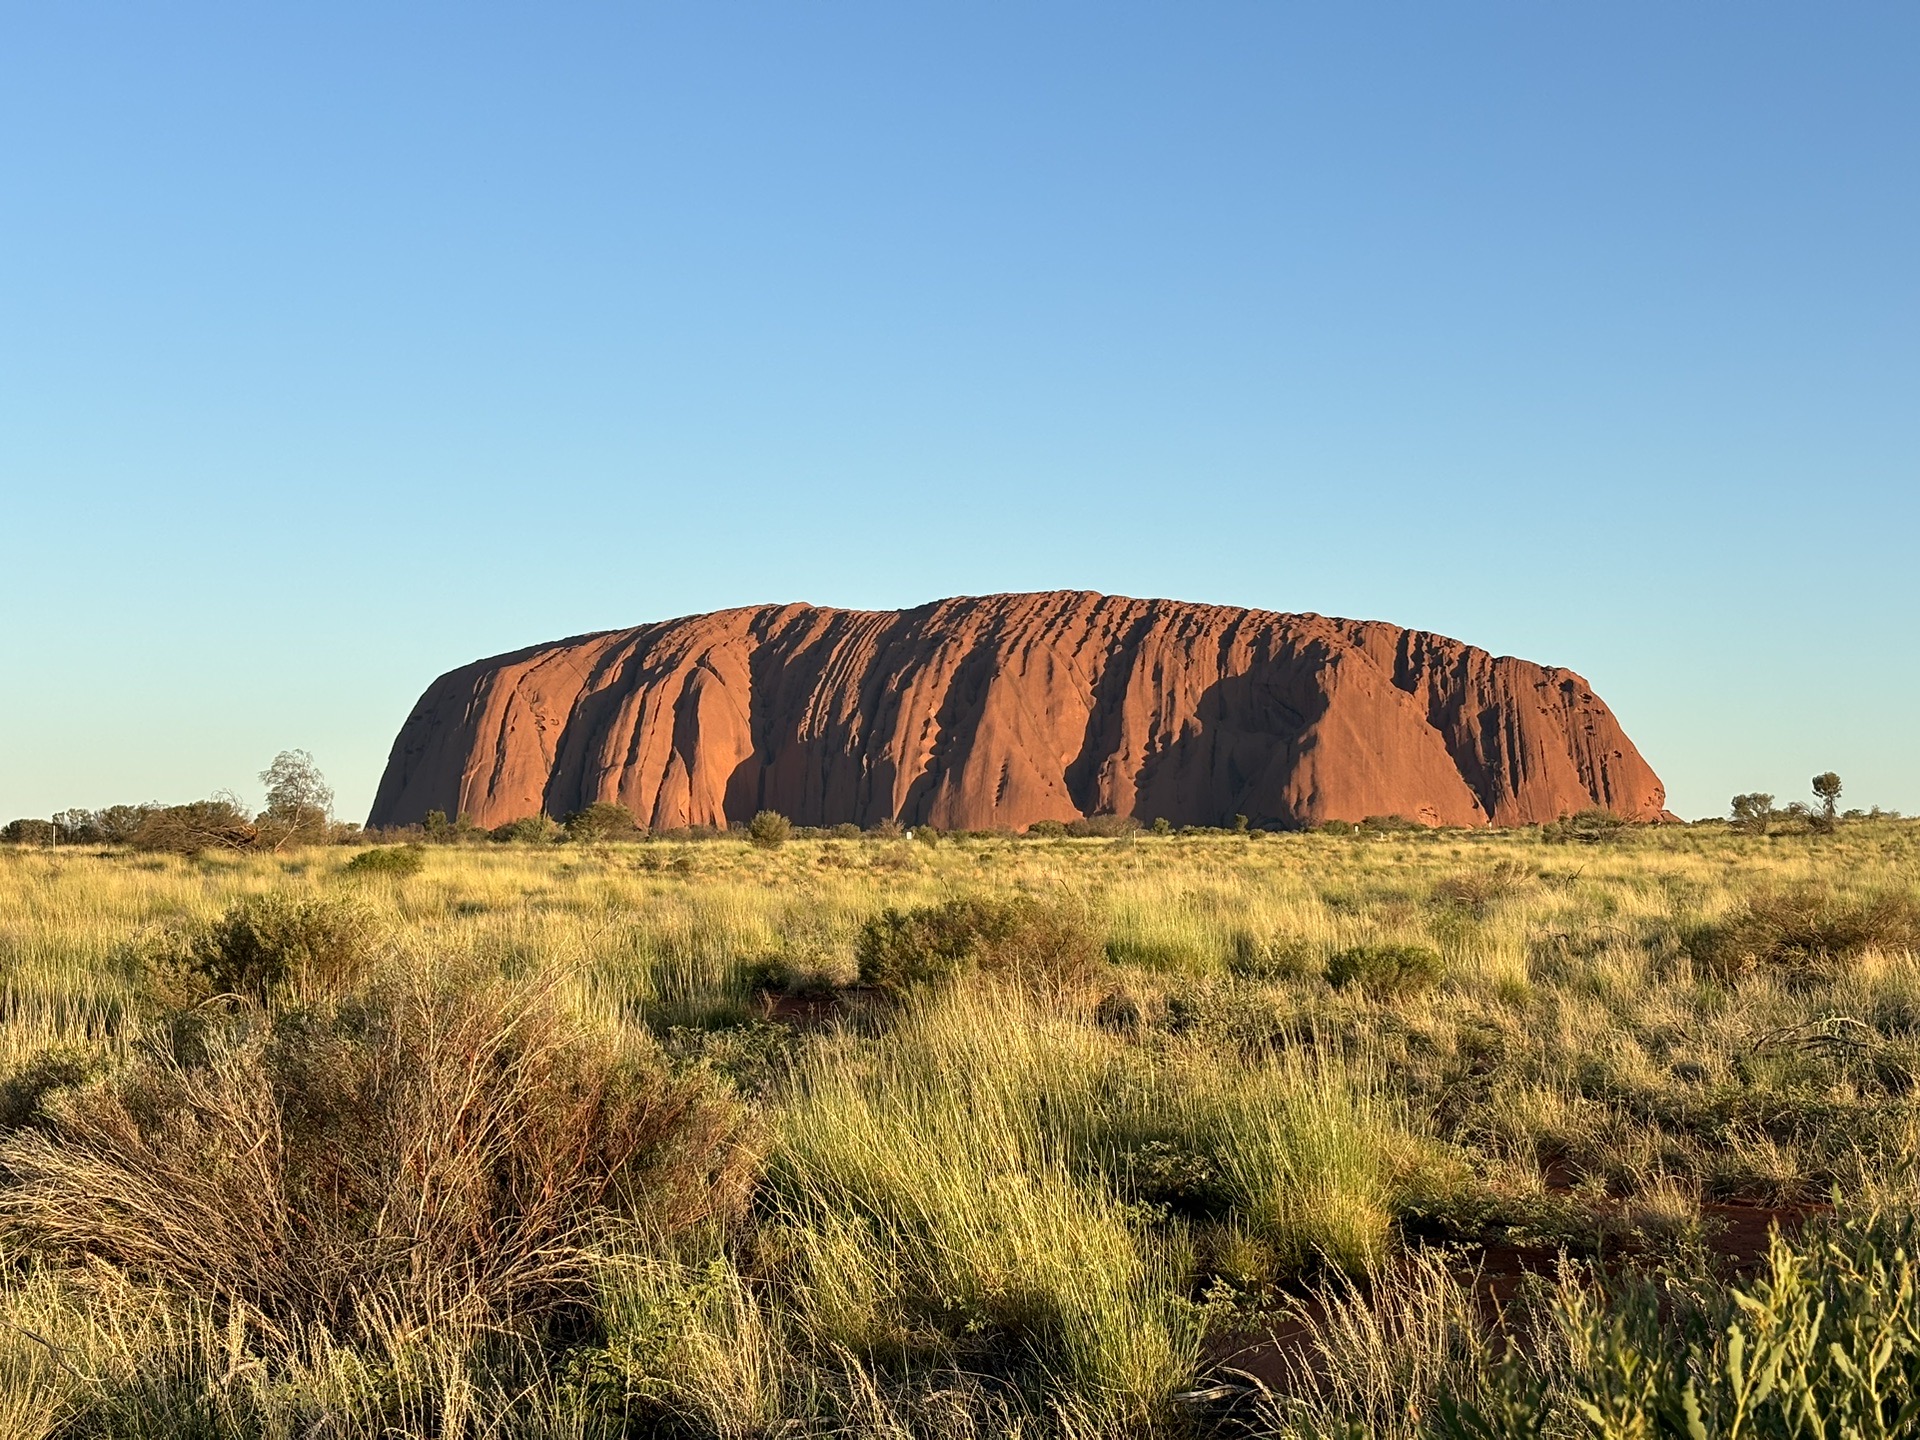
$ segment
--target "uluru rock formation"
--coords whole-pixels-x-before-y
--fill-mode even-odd
[[[1393,625],[1080,592],[953,598],[900,612],[848,611],[795,604],[730,610],[568,639],[473,663],[438,678],[417,703],[396,740],[369,819],[377,827],[416,822],[435,809],[489,826],[543,811],[559,817],[600,800],[619,803],[652,829],[735,823],[770,808],[804,825],[896,821],[952,829],[1023,829],[1035,822],[1110,813],[1182,824],[1294,827],[1394,813],[1435,825],[1528,824],[1597,806],[1638,821],[1662,817],[1665,788],[1582,677]]]

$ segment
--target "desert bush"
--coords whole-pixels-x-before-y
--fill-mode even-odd
[[[1556,1288],[1520,1346],[1530,1362],[1492,1363],[1493,1346],[1474,1342],[1476,1364],[1436,1367],[1421,1377],[1432,1388],[1423,1396],[1400,1384],[1389,1409],[1437,1409],[1446,1434],[1472,1440],[1511,1440],[1556,1433],[1555,1416],[1578,1417],[1579,1433],[1600,1436],[1908,1436],[1920,1413],[1920,1294],[1914,1217],[1860,1213],[1792,1242],[1775,1233],[1761,1275],[1735,1286],[1702,1285],[1698,1276],[1635,1277],[1606,1289],[1572,1276]]]
[[[1733,824],[1737,828],[1751,834],[1760,835],[1767,834],[1776,815],[1773,795],[1765,792],[1756,792],[1734,796],[1730,803]]]
[[[1891,889],[1856,897],[1844,897],[1821,885],[1806,884],[1751,896],[1720,921],[1696,925],[1683,934],[1683,944],[1695,962],[1716,978],[1731,980],[1760,968],[1774,968],[1801,975],[1827,974],[1871,948],[1886,950],[1920,949],[1920,903],[1911,892]]]
[[[158,1039],[139,1045],[106,1081],[56,1096],[46,1128],[17,1131],[0,1146],[0,1223],[11,1240],[53,1260],[87,1259],[133,1280],[216,1302],[267,1336],[289,1341],[310,1326],[349,1336],[456,1321],[489,1325],[579,1312],[592,1301],[592,1242],[614,1217],[664,1235],[739,1212],[754,1160],[741,1109],[700,1074],[675,1077],[652,1053],[620,1048],[560,1008],[549,985],[454,984],[396,975],[326,1009],[268,1013],[250,1007],[200,1038],[189,1057]]]
[[[360,876],[387,876],[401,878],[419,873],[425,863],[425,848],[417,844],[365,850],[351,858],[343,868],[345,873]]]
[[[941,983],[978,967],[1033,981],[1058,981],[1089,971],[1099,960],[1103,950],[1089,928],[1072,916],[1025,899],[1008,901],[969,897],[903,911],[889,907],[863,925],[854,945],[860,983],[897,998],[919,987]]]
[[[45,846],[53,842],[58,832],[53,821],[29,817],[12,820],[0,829],[0,841],[24,845]]]
[[[217,995],[239,996],[254,1001],[313,998],[350,988],[370,971],[382,947],[383,927],[369,911],[353,900],[273,892],[236,902],[218,918],[205,924],[160,926],[131,938],[113,950],[109,963],[149,1011],[161,1014],[190,1009]]]
[[[1541,834],[1543,841],[1552,844],[1598,844],[1618,838],[1628,831],[1631,823],[1623,817],[1601,808],[1589,808],[1560,818],[1542,827]]]
[[[273,892],[239,902],[192,939],[189,949],[191,970],[218,994],[235,994],[262,1001],[281,993],[309,997],[342,990],[359,982],[374,961],[381,938],[381,928],[369,912],[351,901]]]
[[[757,812],[747,826],[748,839],[755,847],[765,849],[776,849],[785,844],[792,834],[793,827],[787,817],[771,810],[762,810]]]
[[[1028,837],[1050,839],[1063,838],[1069,833],[1066,822],[1050,819],[1044,819],[1031,823],[1024,832]]]
[[[1357,987],[1376,1000],[1388,1000],[1411,995],[1430,988],[1442,978],[1445,966],[1439,953],[1426,946],[1402,944],[1371,944],[1353,947],[1336,953],[1327,964],[1327,980],[1337,988]]]
[[[1116,838],[1137,834],[1143,827],[1134,816],[1103,813],[1083,817],[1067,823],[1064,828],[1066,834],[1075,837]]]
[[[561,835],[560,827],[549,817],[543,813],[524,817],[507,822],[488,831],[488,838],[499,843],[551,844]]]
[[[208,850],[251,848],[258,841],[258,831],[236,801],[224,796],[182,805],[158,807],[147,812],[130,838],[132,847],[139,850],[196,855]]]
[[[610,802],[596,802],[567,816],[564,823],[566,838],[570,841],[586,843],[639,838],[641,830],[633,814],[624,806]]]

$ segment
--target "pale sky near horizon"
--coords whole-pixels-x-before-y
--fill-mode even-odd
[[[363,818],[393,737],[417,694],[444,669],[541,640],[732,605],[797,599],[878,609],[962,593],[1071,587],[1388,620],[1581,671],[1616,711],[1687,817],[1721,812],[1740,789],[1804,799],[1813,772],[1839,770],[1846,804],[1920,811],[1920,579],[1920,9],[1912,5],[642,4],[0,4],[0,817],[233,788],[257,802],[256,773],[283,747],[314,752],[349,818]]]

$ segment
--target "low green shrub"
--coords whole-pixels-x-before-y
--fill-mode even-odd
[[[489,839],[501,843],[549,844],[561,837],[561,828],[549,817],[543,813],[512,820],[494,828],[488,832]]]
[[[1142,827],[1139,821],[1131,815],[1102,813],[1083,817],[1067,823],[1064,828],[1066,834],[1073,837],[1090,838],[1122,838],[1139,833]]]
[[[425,863],[425,849],[418,844],[365,850],[351,858],[343,868],[344,872],[357,876],[383,876],[402,878],[419,873]]]
[[[384,939],[381,925],[358,903],[345,899],[271,892],[237,902],[217,919],[205,925],[161,928],[128,941],[115,951],[110,962],[150,1012],[186,1010],[215,995],[236,995],[259,1003],[278,998],[309,998],[339,991],[358,982],[370,971]]]
[[[760,849],[778,849],[792,836],[793,826],[786,816],[771,810],[762,810],[755,814],[747,827],[747,836],[751,844]]]
[[[1920,1233],[1909,1213],[1852,1217],[1791,1242],[1775,1234],[1763,1272],[1752,1281],[1727,1286],[1668,1283],[1646,1276],[1609,1290],[1564,1282],[1519,1351],[1551,1357],[1551,1363],[1495,1363],[1484,1341],[1478,1374],[1452,1378],[1437,1398],[1441,1432],[1451,1440],[1523,1440],[1561,1432],[1554,1420],[1578,1417],[1578,1433],[1599,1436],[1911,1436],[1920,1420],[1920,1278],[1915,1256]]]
[[[107,1063],[103,1054],[76,1046],[62,1045],[39,1052],[0,1082],[0,1135],[45,1122],[45,1103],[58,1093],[84,1084],[101,1073]]]
[[[1403,944],[1372,944],[1353,947],[1335,954],[1329,962],[1326,973],[1328,981],[1337,988],[1357,987],[1376,1000],[1389,1000],[1414,994],[1433,987],[1444,975],[1444,962],[1438,952],[1426,946]]]
[[[1100,961],[1101,947],[1089,929],[1076,918],[1028,900],[1001,901],[972,896],[904,911],[889,907],[865,923],[854,945],[860,983],[897,998],[919,987],[943,983],[976,968],[997,971],[1033,981],[1059,981],[1087,971]]]
[[[1398,814],[1366,815],[1356,827],[1359,833],[1401,833],[1422,831],[1428,828],[1421,822]]]

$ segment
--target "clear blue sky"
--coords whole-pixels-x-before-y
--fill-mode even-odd
[[[1849,802],[1920,810],[1920,500],[1920,7],[1903,4],[446,4],[185,4],[0,3],[0,816],[239,788],[282,747],[311,748],[357,818],[415,695],[443,669],[531,642],[735,604],[795,600],[884,608],[960,593],[1067,586],[1391,620],[1582,671],[1616,709],[1687,815],[1718,812],[1736,789],[1800,797],[1815,770],[1839,769]]]

